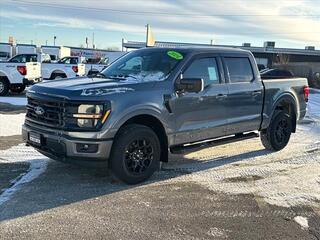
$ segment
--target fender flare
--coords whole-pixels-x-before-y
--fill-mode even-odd
[[[293,105],[295,114],[297,115],[298,113],[298,102],[296,98],[293,94],[289,93],[284,93],[280,95],[274,103],[272,109],[272,114],[270,115],[273,115],[277,106],[279,106],[280,103],[284,101],[289,103]]]
[[[286,93],[281,94],[274,103],[272,109],[270,117],[268,121],[268,127],[276,111],[276,109],[280,104],[281,102],[285,102],[293,106],[294,116],[296,116],[292,118],[292,125],[293,127],[292,132],[296,132],[296,126],[299,113],[298,108],[299,110],[299,104],[295,96],[291,93],[286,92]]]
[[[150,106],[144,106],[144,108],[138,108],[124,113],[118,118],[119,120],[114,122],[111,127],[112,128],[116,128],[118,129],[126,123],[130,119],[140,115],[149,115],[159,120],[166,130],[166,124],[162,121],[161,112],[160,110],[154,107]]]

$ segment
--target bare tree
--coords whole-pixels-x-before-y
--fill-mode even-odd
[[[277,63],[283,66],[285,66],[289,64],[290,60],[290,56],[287,54],[286,54],[281,53],[277,55]]]

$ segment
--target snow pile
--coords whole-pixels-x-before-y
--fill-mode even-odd
[[[14,105],[24,106],[27,105],[27,99],[24,97],[0,97],[0,102],[3,103],[8,103]]]
[[[26,147],[23,143],[19,145],[11,148],[7,150],[0,151],[0,163],[9,163],[26,162],[30,163],[30,167],[26,173],[11,181],[12,186],[5,190],[0,196],[0,205],[1,205],[10,199],[14,193],[20,189],[24,184],[30,182],[36,178],[45,171],[47,167],[48,159],[30,147]]]
[[[23,122],[24,124],[25,114],[23,113],[19,114],[0,114],[0,136],[4,136],[21,135],[22,128]]]
[[[298,223],[301,227],[305,229],[309,228],[308,219],[304,217],[300,216],[296,216],[294,219],[294,221]]]

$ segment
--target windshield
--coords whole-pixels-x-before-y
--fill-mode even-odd
[[[58,61],[58,63],[69,64],[77,64],[78,62],[78,58],[76,57],[65,57],[63,58]]]
[[[185,52],[179,50],[157,49],[144,49],[131,52],[118,60],[112,64],[107,68],[101,72],[102,77],[113,78],[127,80],[131,79],[139,82],[154,81],[161,81],[165,80],[178,63],[184,59]]]

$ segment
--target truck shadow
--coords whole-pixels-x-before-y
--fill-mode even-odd
[[[156,172],[151,179],[143,183],[136,185],[127,185],[117,180],[108,172],[100,170],[90,169],[73,165],[50,161],[47,170],[38,178],[24,186],[16,194],[13,198],[0,207],[0,222],[34,214],[49,210],[55,211],[54,209],[75,203],[88,201],[94,199],[98,199],[103,197],[108,201],[107,195],[109,195],[128,190],[129,194],[124,193],[129,199],[136,190],[140,191],[142,186],[144,188],[154,183],[160,183],[166,180],[192,173],[216,168],[222,166],[246,160],[248,158],[269,154],[271,152],[264,150],[257,150],[255,151],[240,154],[229,157],[219,157],[204,161],[200,161],[186,158],[182,155],[171,155],[168,163],[164,165],[160,171]]]

